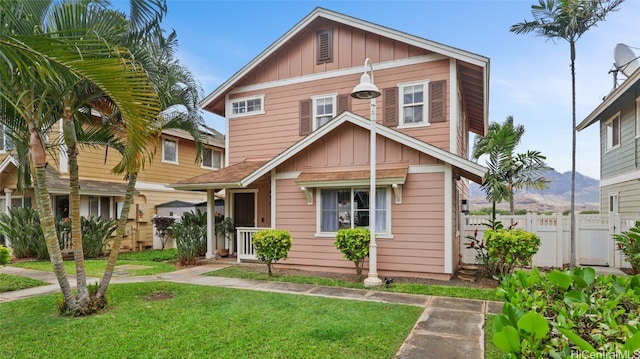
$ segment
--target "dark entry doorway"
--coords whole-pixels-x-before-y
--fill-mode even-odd
[[[233,215],[234,225],[237,227],[255,227],[256,223],[255,218],[255,193],[251,192],[241,192],[239,193],[234,193],[233,196],[234,197],[233,204]]]

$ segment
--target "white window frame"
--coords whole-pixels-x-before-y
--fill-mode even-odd
[[[619,194],[620,193],[617,192],[613,193],[609,193],[608,196],[608,212],[611,213],[619,213]]]
[[[177,164],[179,163],[178,158],[179,160],[179,149],[178,140],[174,138],[164,137],[162,139],[162,162],[167,163],[173,164]],[[171,142],[175,143],[175,160],[170,160],[166,159],[165,152],[165,142]]]
[[[398,101],[399,107],[399,117],[398,128],[403,128],[422,127],[430,125],[429,120],[429,113],[428,109],[429,101],[429,80],[423,80],[421,81],[402,83],[398,84],[398,89],[399,97]],[[404,115],[404,111],[405,107],[411,107],[417,104],[412,104],[409,106],[404,104],[404,96],[406,89],[411,86],[417,86],[422,84],[423,88],[423,96],[422,107],[423,105],[422,117],[423,121],[419,123],[405,123]]]
[[[213,159],[213,154],[216,153],[218,154],[220,159],[219,164],[217,167],[213,166],[213,160],[211,165],[212,166],[209,166],[205,165],[204,160],[204,152],[202,156],[201,168],[206,169],[212,169],[216,170],[221,168],[222,166],[223,160],[222,151],[216,149],[212,147],[203,147],[202,150],[203,152],[205,151],[211,151],[212,159]]]
[[[317,111],[318,101],[323,100],[323,101],[329,99],[332,101],[332,107],[331,118],[328,122],[336,116],[337,106],[337,92],[332,94],[328,94],[316,96],[311,97],[312,101],[312,127],[314,131],[319,128],[318,123],[318,117],[320,116]],[[322,117],[328,116],[328,112],[322,115]]]
[[[2,138],[3,142],[1,147],[0,148],[0,153],[5,153],[10,151],[14,148],[13,147],[12,145],[8,147],[7,144],[8,142],[12,144],[12,140],[9,135],[7,135],[6,131],[6,127],[4,124],[0,124],[1,128],[0,129],[1,132],[3,137]]]
[[[621,123],[620,111],[605,122],[605,152],[618,148],[621,144]],[[617,133],[614,133],[615,126],[613,125],[616,120],[618,124],[617,129]],[[613,135],[617,137],[617,142],[618,143],[614,144],[614,139]]]
[[[636,136],[637,138],[640,137],[640,97],[637,97],[636,100],[635,112],[636,128]]]
[[[228,117],[231,118],[242,117],[263,114],[265,113],[265,105],[264,101],[265,95],[262,95],[240,98],[229,100],[229,113]],[[249,112],[248,105],[248,101],[254,101],[259,99],[260,103],[260,109],[254,109]],[[243,104],[244,112],[234,113],[234,104]]]
[[[319,188],[315,191],[316,199],[316,230],[315,237],[330,237],[335,238],[337,232],[322,232],[322,190],[341,190],[349,189],[351,193],[350,197],[352,202],[351,205],[351,217],[353,217],[353,203],[354,191],[363,190],[368,191],[370,187],[364,186],[356,186],[342,185],[336,186]],[[392,214],[392,203],[391,194],[393,191],[391,186],[386,186],[377,186],[378,190],[384,189],[385,193],[385,204],[387,211],[385,228],[386,226],[386,232],[376,233],[376,238],[381,239],[393,239],[391,222]],[[355,228],[352,218],[351,221],[351,228]]]

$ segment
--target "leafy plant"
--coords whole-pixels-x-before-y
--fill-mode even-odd
[[[92,216],[88,218],[81,216],[81,227],[82,233],[83,251],[85,258],[95,258],[101,255],[102,252],[108,244],[112,234],[116,228],[117,224],[116,220],[109,218],[105,218],[98,216]]]
[[[613,237],[618,245],[618,250],[622,251],[626,259],[631,265],[636,272],[640,272],[640,221],[636,221],[634,226],[629,231],[625,231],[619,234],[614,234]]]
[[[0,245],[0,266],[9,263],[11,257],[11,253],[10,249],[2,245]]]
[[[176,242],[176,246],[178,250],[178,261],[183,265],[193,265],[197,264],[197,258],[198,250],[202,237],[202,232],[200,227],[188,224],[181,223],[177,223],[170,227],[171,232]]]
[[[200,241],[197,243],[196,254],[198,256],[205,256],[207,249],[207,219],[206,212],[203,212],[198,209],[194,212],[188,212],[183,214],[181,221],[184,225],[196,227],[200,229],[201,233]]]
[[[366,228],[353,228],[351,229],[341,229],[337,232],[334,244],[338,250],[339,250],[343,253],[343,257],[353,262],[356,269],[356,276],[358,281],[362,279],[362,269],[364,264],[364,260],[369,256],[370,230]]]
[[[503,308],[503,314],[495,318],[493,324],[495,344],[507,353],[506,357],[538,358],[543,357],[562,358],[569,357],[577,351],[589,353],[590,357],[614,357],[609,355],[629,355],[640,348],[640,276],[629,277],[597,276],[592,268],[577,268],[573,271],[560,271],[556,269],[543,276],[536,268],[530,272],[518,271],[504,278],[498,291],[499,295],[507,302]],[[525,317],[529,318],[524,326],[520,321]],[[551,330],[544,330],[545,326]]]
[[[31,208],[13,207],[6,213],[0,213],[0,233],[10,239],[10,245],[16,258],[24,258],[36,256],[41,259],[48,258],[48,253],[38,214],[35,209]]]
[[[540,239],[536,234],[519,229],[502,229],[492,229],[485,231],[484,240],[489,258],[492,275],[497,275],[501,277],[512,272],[516,266],[528,266],[531,262],[532,257],[539,251]]]
[[[257,258],[267,264],[269,277],[272,275],[272,265],[281,259],[286,259],[289,251],[292,245],[291,237],[289,232],[285,230],[269,229],[265,229],[257,232],[253,235],[253,245],[255,249]]]
[[[170,231],[169,230],[171,226],[175,223],[175,218],[169,217],[156,216],[152,219],[152,223],[154,224],[156,229],[156,233],[160,239],[161,243],[161,249],[164,249],[166,245],[170,235]]]

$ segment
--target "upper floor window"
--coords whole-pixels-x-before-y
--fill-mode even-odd
[[[427,89],[428,83],[424,82],[420,83],[404,84],[399,85],[400,97],[400,112],[401,126],[406,127],[423,125],[427,123],[427,103],[425,99],[427,98]]]
[[[369,224],[369,190],[362,188],[330,188],[320,190],[320,200],[319,207],[320,219],[319,228],[320,232],[328,232],[332,233],[344,228],[368,228]],[[387,189],[383,187],[376,188],[376,233],[381,234],[389,234],[389,226],[388,220],[390,219],[389,206],[390,201]]]
[[[222,152],[211,148],[203,148],[202,153],[202,167],[212,169],[220,169],[222,161]]]
[[[172,139],[165,138],[163,139],[162,154],[162,161],[170,163],[178,163],[178,148],[177,141]]]
[[[263,104],[264,100],[264,95],[252,97],[231,100],[231,113],[229,117],[239,117],[244,116],[264,113],[264,108]]]
[[[605,123],[606,151],[617,147],[620,145],[620,114],[618,113],[610,119]]]
[[[0,152],[9,151],[13,149],[13,144],[10,135],[9,131],[7,130],[6,129],[4,125],[0,125]]]
[[[336,99],[337,95],[334,94],[330,95],[326,95],[314,97],[312,98],[313,104],[313,128],[314,130],[320,127],[328,122],[336,116]]]

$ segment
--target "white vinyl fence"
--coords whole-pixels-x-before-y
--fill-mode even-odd
[[[627,268],[631,265],[624,259],[624,255],[617,248],[613,235],[627,230],[634,225],[637,218],[623,218],[619,214],[591,215],[576,214],[577,225],[575,234],[576,246],[576,265],[610,266],[618,268]],[[541,215],[530,213],[525,215],[507,216],[509,215],[496,216],[498,220],[506,227],[513,225],[513,227],[535,233],[541,238],[541,245],[538,252],[533,258],[533,265],[540,267],[560,267],[569,263],[570,255],[570,216],[564,216],[560,213],[549,215]],[[460,250],[462,263],[475,263],[476,251],[465,246],[469,240],[466,236],[473,236],[476,230],[479,240],[483,237],[491,216],[478,216],[462,215],[461,222],[461,231]]]

